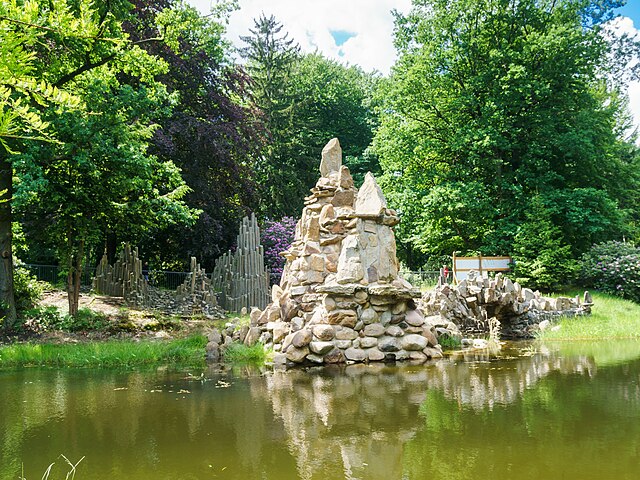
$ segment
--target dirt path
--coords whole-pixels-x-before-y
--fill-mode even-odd
[[[108,316],[113,316],[117,314],[121,308],[126,306],[123,298],[95,295],[84,294],[80,293],[79,308],[89,308],[94,311],[103,313]],[[59,290],[45,291],[39,304],[43,306],[56,306],[64,316],[69,312],[67,293]]]

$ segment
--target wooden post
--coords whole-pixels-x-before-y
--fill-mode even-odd
[[[452,280],[455,285],[459,284],[458,283],[457,275],[456,260],[456,252],[454,251],[452,255],[452,259],[453,263],[452,268],[452,273],[453,277]]]

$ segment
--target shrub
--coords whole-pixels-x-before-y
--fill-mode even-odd
[[[517,281],[527,287],[549,290],[564,286],[574,279],[577,265],[576,261],[572,258],[571,247],[564,242],[561,229],[552,222],[550,211],[544,207],[539,199],[534,199],[526,220],[518,229],[514,241],[513,250],[514,267],[513,271]]]
[[[265,262],[270,271],[270,278],[271,284],[279,284],[285,263],[285,259],[279,254],[290,247],[294,239],[297,220],[292,217],[284,217],[279,221],[266,220],[261,231],[261,242],[264,248],[264,254]]]
[[[74,317],[66,315],[60,325],[60,329],[62,330],[71,332],[103,330],[109,326],[109,321],[105,314],[99,312],[95,312],[88,308],[84,307],[79,309],[77,315]]]
[[[22,316],[24,319],[22,323],[18,328],[22,333],[31,334],[41,334],[47,331],[59,329],[64,321],[64,318],[57,307],[53,306],[41,306],[29,309],[23,312]]]
[[[19,313],[33,308],[41,297],[44,290],[44,284],[36,279],[29,271],[23,263],[14,256],[14,292],[16,305],[16,309]]]
[[[640,303],[640,249],[631,244],[617,241],[612,241],[595,245],[582,257],[580,267],[580,281],[583,286],[595,289]]]

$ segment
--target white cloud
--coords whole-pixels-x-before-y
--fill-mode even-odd
[[[387,75],[396,58],[396,54],[393,44],[393,25],[392,8],[406,13],[411,5],[411,0],[239,0],[240,10],[231,14],[228,30],[228,38],[237,46],[241,46],[239,35],[248,35],[249,29],[253,27],[253,19],[263,13],[267,16],[273,14],[293,39],[307,52],[318,50],[326,56],[340,61],[359,65],[366,71],[377,70]],[[343,45],[337,46],[331,31],[346,31],[354,34]],[[209,11],[212,0],[189,0],[190,3],[205,13]]]
[[[640,81],[629,81],[627,92],[629,99],[629,109],[633,117],[636,128],[640,131]],[[619,17],[610,23],[611,32],[621,35],[626,34],[640,38],[640,31],[635,27],[632,19],[628,17]],[[636,58],[631,62],[634,64],[640,61],[640,59]],[[637,142],[640,143],[640,137]]]

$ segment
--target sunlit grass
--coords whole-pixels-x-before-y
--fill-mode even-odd
[[[264,364],[267,358],[267,352],[265,352],[264,347],[260,342],[252,346],[247,346],[240,343],[232,343],[224,351],[224,361],[228,363],[239,364],[252,364],[257,365]]]
[[[592,309],[592,314],[588,316],[562,319],[558,324],[560,328],[556,329],[548,329],[539,333],[538,338],[545,341],[578,340],[627,339],[640,339],[640,305],[620,298],[605,294],[593,292],[594,305]]]
[[[169,363],[174,364],[187,364],[191,365],[203,363],[205,356],[206,337],[199,335],[182,339],[167,341],[113,341],[73,344],[40,344],[30,343],[16,344],[0,347],[0,368],[7,368],[27,366],[85,367],[130,367],[144,365]]]

